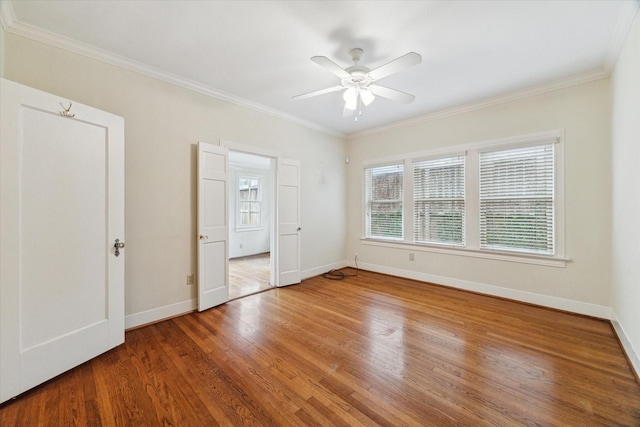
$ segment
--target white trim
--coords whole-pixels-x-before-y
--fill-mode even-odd
[[[383,126],[354,133],[350,133],[345,136],[347,141],[366,136],[378,134],[389,130],[409,127],[430,121],[471,112],[543,94],[610,77],[610,72],[603,68],[600,69],[544,84],[517,91],[511,92],[493,97],[483,99],[447,109],[435,111],[421,116],[399,121]]]
[[[126,57],[113,53],[37,27],[14,20],[9,26],[5,27],[7,32],[43,43],[96,60],[131,71],[199,93],[206,95],[258,112],[336,137],[344,139],[345,135],[314,123],[246,99],[238,97],[228,93],[203,84],[136,61]],[[2,1],[1,4],[12,3],[9,1]]]
[[[423,252],[428,252],[459,256],[471,257],[496,260],[546,266],[555,267],[565,267],[566,262],[572,261],[567,258],[544,256],[538,256],[527,253],[494,251],[477,249],[471,249],[465,248],[459,245],[411,243],[398,241],[388,241],[377,239],[365,238],[360,238],[361,244],[366,245]]]
[[[365,244],[448,254],[556,267],[563,267],[569,259],[565,258],[564,173],[564,128],[469,143],[398,155],[377,159],[367,159],[362,162],[362,213],[361,242]],[[479,221],[472,219],[479,215],[479,154],[483,152],[535,146],[542,144],[554,144],[554,255],[551,256],[522,251],[480,249]],[[418,243],[414,241],[413,230],[413,163],[420,160],[461,155],[465,154],[465,199],[466,209],[463,240],[465,245]],[[367,237],[367,226],[366,173],[368,169],[391,165],[403,165],[403,239]]]
[[[359,262],[359,267],[364,270],[386,274],[450,287],[508,299],[570,312],[610,320],[613,311],[610,307],[546,295],[506,288],[498,286],[442,276],[367,263]],[[355,266],[351,261],[350,264],[351,268]]]
[[[296,124],[334,136],[349,140],[382,132],[391,129],[410,126],[428,121],[465,113],[558,90],[609,77],[614,68],[631,26],[638,12],[639,4],[635,1],[625,2],[626,11],[622,14],[611,38],[603,66],[599,69],[538,85],[521,90],[471,102],[448,109],[435,111],[431,113],[367,130],[345,134],[326,128],[317,124],[215,89],[127,58],[34,26],[17,21],[11,0],[0,1],[0,24],[5,31],[94,59],[207,95]]]
[[[605,68],[608,72],[609,76],[613,71],[616,64],[632,25],[636,16],[640,16],[639,12],[640,8],[640,2],[636,1],[627,1],[623,3],[623,12],[619,15],[619,19],[607,46],[605,61]]]
[[[634,347],[625,331],[614,310],[612,310],[611,323],[627,356],[632,368],[635,372],[636,376],[640,376],[640,354]]]
[[[548,142],[553,142],[558,143],[564,141],[564,129],[560,128],[546,131],[537,132],[526,134],[460,144],[452,146],[448,146],[408,153],[403,153],[382,158],[363,160],[362,162],[363,168],[398,164],[402,163],[405,159],[409,159],[418,161],[426,159],[467,154],[469,150],[475,150],[480,151],[505,147],[515,148],[530,145],[536,145]]]
[[[301,279],[303,280],[321,275],[333,269],[339,269],[344,268],[349,266],[349,263],[345,260],[325,265],[302,271],[301,274]]]
[[[255,146],[246,144],[239,143],[221,139],[218,144],[222,147],[226,147],[228,150],[252,154],[264,157],[268,157],[276,159],[282,157],[281,153]]]
[[[15,12],[11,1],[0,1],[0,24],[2,29],[6,31],[13,26],[16,20]]]
[[[164,306],[125,316],[125,329],[129,329],[145,325],[192,312],[197,309],[197,299],[191,299],[184,301]]]

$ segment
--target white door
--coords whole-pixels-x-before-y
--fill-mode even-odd
[[[227,211],[228,197],[227,191],[228,169],[228,152],[226,148],[199,142],[198,147],[198,270],[198,310],[202,311],[227,302],[229,298],[228,265],[228,215]]]
[[[114,240],[124,241],[124,122],[122,118],[74,102],[67,117],[60,113],[70,105],[68,100],[4,80],[0,81],[0,401],[5,401],[124,342],[124,247],[119,257],[115,256]]]
[[[277,254],[278,286],[284,286],[301,282],[300,255],[300,164],[299,160],[283,159],[279,158],[278,162],[277,175],[277,201],[278,205],[277,216]]]

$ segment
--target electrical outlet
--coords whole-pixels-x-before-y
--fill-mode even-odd
[[[414,258],[414,253],[410,253],[409,256],[409,261],[414,261],[415,257]]]
[[[194,274],[189,274],[191,275],[187,275],[187,279],[186,284],[189,285],[193,285],[194,283]]]

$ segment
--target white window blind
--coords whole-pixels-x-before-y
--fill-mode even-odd
[[[366,229],[365,233],[367,238],[403,239],[403,208],[402,204],[403,194],[403,164],[366,168],[365,173]]]
[[[554,144],[548,144],[521,148],[500,150],[480,153],[480,247],[486,249],[502,249],[549,255],[554,255]]]
[[[416,243],[442,243],[464,245],[465,191],[464,155],[414,162],[414,237]]]

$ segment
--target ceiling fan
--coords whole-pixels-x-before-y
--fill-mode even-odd
[[[377,81],[411,66],[421,63],[422,59],[420,54],[412,52],[406,54],[373,70],[358,64],[363,52],[362,48],[353,48],[349,52],[355,65],[344,69],[325,56],[315,56],[310,59],[342,79],[339,85],[299,95],[292,97],[296,99],[303,99],[334,92],[344,90],[343,98],[345,102],[343,117],[354,113],[356,122],[362,113],[362,106],[368,106],[378,96],[406,104],[411,103],[415,97],[409,94],[377,84]]]

